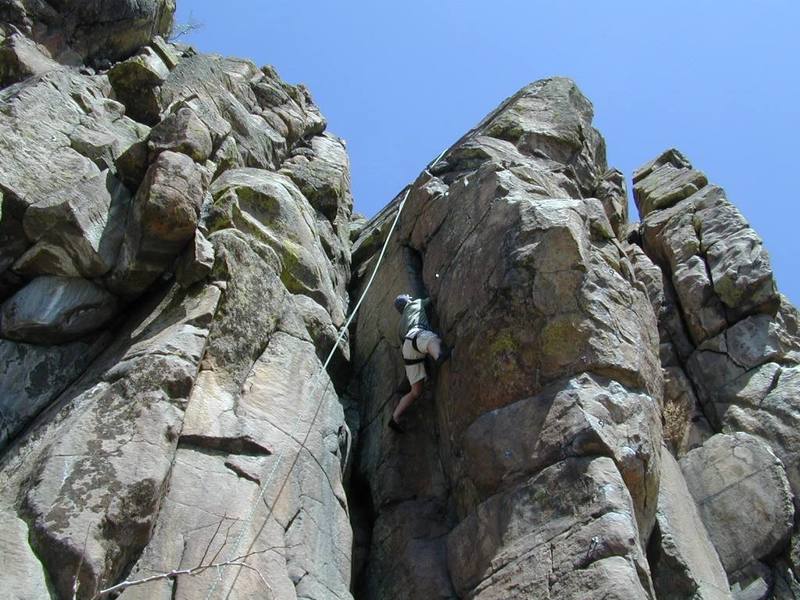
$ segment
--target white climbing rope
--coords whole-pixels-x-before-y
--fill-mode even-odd
[[[354,308],[342,327],[336,341],[321,368],[315,375],[311,388],[311,398],[315,393],[314,386],[322,373],[326,372],[328,366],[371,287],[383,260],[389,243],[412,187],[409,186],[401,201],[374,268],[365,288]],[[304,436],[296,455],[278,492],[270,507],[264,524],[255,536],[244,554],[250,554],[253,546],[271,517],[274,507],[281,495],[302,451],[306,447],[306,443],[321,409],[327,388],[330,384],[330,377],[322,392],[311,422]],[[233,559],[238,556],[237,552],[244,536],[254,519],[256,510],[280,465],[285,454],[282,450],[273,466],[267,478],[260,487],[259,493],[253,503],[234,544],[229,560]],[[210,600],[222,579],[225,566],[221,566],[217,568],[218,573],[206,596],[206,600]],[[445,150],[424,170],[430,175],[429,169],[433,168],[445,154]],[[295,425],[291,431],[296,431],[303,415],[299,414]],[[238,577],[238,572],[226,597],[230,595]],[[290,434],[290,439],[297,439]]]

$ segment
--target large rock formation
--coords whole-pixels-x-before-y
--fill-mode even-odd
[[[198,54],[153,38],[172,21],[171,2],[88,3],[82,10],[61,12],[42,3],[5,2],[17,25],[12,43],[42,57],[23,68],[6,53],[1,115],[0,310],[0,390],[0,513],[5,531],[0,588],[18,598],[88,598],[122,581],[199,566],[198,572],[123,589],[124,598],[273,597],[350,598],[351,531],[342,479],[349,438],[337,393],[321,363],[332,349],[340,366],[349,358],[347,342],[335,343],[346,309],[350,259],[350,195],[348,159],[341,141],[324,131],[326,125],[304,88],[283,83],[272,68],[259,69],[250,62]],[[107,73],[62,66],[58,63],[124,58]],[[158,73],[157,85],[144,85],[135,65],[145,65]]]
[[[369,487],[375,519],[370,559],[362,578],[365,598],[445,597],[483,598],[528,597],[623,597],[652,597],[652,582],[644,551],[655,521],[660,467],[662,381],[656,320],[645,292],[636,285],[631,264],[609,218],[620,206],[596,197],[610,198],[603,140],[591,125],[592,107],[569,79],[550,79],[526,87],[471,131],[413,184],[400,219],[398,243],[392,244],[357,323],[354,365],[359,381],[363,420],[358,471]],[[456,347],[449,364],[435,375],[429,396],[415,408],[411,434],[398,438],[384,426],[405,378],[397,359],[396,316],[390,299],[404,290],[432,297],[438,329]],[[381,222],[381,217],[364,231],[354,250],[355,256]],[[356,269],[369,269],[375,257],[365,259]],[[382,217],[387,220],[399,207],[397,201]]]
[[[348,156],[303,87],[285,84],[272,69],[163,42],[175,8],[171,1],[87,3],[68,11],[65,3],[0,0],[0,405],[0,588],[12,598],[95,598],[105,594],[129,599],[262,598],[665,599],[800,598],[800,547],[794,500],[800,490],[800,336],[797,311],[778,293],[763,243],[721,190],[673,149],[633,173],[633,192],[642,222],[629,224],[625,176],[606,164],[604,140],[592,126],[592,106],[570,79],[554,78],[533,83],[506,100],[369,221],[352,213]],[[405,415],[407,433],[399,436],[385,426],[396,401],[408,388],[399,352],[393,296],[401,292],[430,296],[432,324],[455,349],[448,363],[431,369],[425,396]],[[377,267],[376,279],[348,332],[345,319]]]

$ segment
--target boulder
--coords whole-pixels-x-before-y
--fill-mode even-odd
[[[681,155],[679,167],[668,161],[645,176],[650,166],[642,167],[634,184],[634,193],[646,199],[640,201],[640,213],[643,218],[645,250],[664,268],[677,293],[682,313],[694,343],[699,344],[716,335],[743,318],[753,314],[775,314],[779,300],[769,259],[761,241],[738,210],[729,202],[721,188],[705,184]],[[661,170],[675,171],[676,181],[688,178],[696,182],[672,190],[673,182],[666,185],[670,190],[654,191],[647,187]],[[655,193],[669,199],[650,207],[650,199]],[[663,156],[677,157],[676,151],[671,151]]]
[[[679,462],[688,488],[697,504],[701,518],[716,549],[730,581],[735,582],[747,568],[757,561],[771,556],[786,543],[794,522],[793,496],[782,464],[766,444],[750,434],[739,432],[732,434],[717,434],[700,447],[687,453]]]
[[[704,174],[693,169],[687,158],[676,149],[669,149],[653,160],[636,170],[633,175],[633,196],[642,219],[646,218],[649,213],[655,210],[669,208],[703,188],[708,182]]]
[[[204,195],[204,189],[199,168],[189,157],[183,154],[166,151],[161,153],[151,165],[134,199],[121,249],[115,266],[108,279],[108,287],[120,296],[135,297],[149,287],[164,271],[172,266],[174,260],[194,236]]]
[[[350,195],[349,162],[343,142],[328,135],[312,137],[311,152],[299,152],[285,161],[280,171],[287,174],[295,183],[314,208],[324,214],[330,221],[334,221],[339,210],[348,210],[353,205]]]
[[[42,276],[35,279],[3,303],[0,309],[0,334],[8,339],[37,344],[57,344],[79,339],[103,327],[117,312],[119,305],[116,297],[98,285],[82,278],[70,278],[54,276]]]
[[[479,500],[557,461],[563,456],[607,456],[613,459],[631,495],[641,532],[649,532],[653,525],[659,484],[660,462],[660,417],[658,404],[646,395],[632,392],[615,382],[583,374],[564,382],[557,382],[537,396],[485,413],[471,425],[464,436],[463,455],[470,484],[475,486]],[[517,434],[520,429],[527,433],[523,437]]]
[[[294,183],[284,175],[260,169],[247,169],[229,170],[213,182],[210,191],[215,201],[208,225],[212,231],[232,226],[247,232],[274,250],[281,261],[280,279],[291,293],[307,295],[321,305],[332,317],[334,325],[338,327],[344,320],[344,309],[335,290],[330,262],[321,248],[320,237],[313,220],[313,209]]]
[[[43,74],[51,70],[60,68],[59,64],[52,60],[47,49],[18,33],[13,33],[0,43],[0,87],[5,87],[23,80],[29,77]]]
[[[136,55],[122,62],[116,64],[108,71],[108,77],[116,96],[125,106],[129,116],[145,124],[152,125],[158,123],[161,111],[165,108],[160,99],[159,88],[169,75],[169,70],[159,55],[149,47],[145,47]]]
[[[653,597],[648,567],[641,547],[630,498],[614,463],[608,458],[570,458],[550,466],[518,487],[490,498],[453,529],[447,538],[447,557],[454,588],[458,596],[487,600],[521,596],[527,597],[647,599]]]
[[[22,222],[26,236],[34,244],[16,262],[13,267],[16,272],[28,278],[43,275],[58,275],[68,277],[98,278],[109,272],[116,261],[125,227],[131,199],[127,190],[108,170],[89,179],[85,179],[72,188],[59,190],[30,205],[26,211]]]
[[[202,164],[212,153],[212,141],[208,129],[190,108],[182,107],[165,118],[156,126],[151,131],[148,144],[151,154],[155,155],[166,150],[186,154],[195,161]]]

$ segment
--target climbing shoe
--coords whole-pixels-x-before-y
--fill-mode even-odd
[[[388,423],[388,427],[394,431],[399,434],[401,434],[405,433],[405,430],[395,421],[394,417],[391,417]]]
[[[435,361],[436,365],[441,365],[449,359],[452,352],[451,348],[443,345],[440,352],[439,357]]]

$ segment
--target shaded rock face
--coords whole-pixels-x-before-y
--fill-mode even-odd
[[[161,1],[66,4],[0,0],[0,359],[0,589],[15,598],[92,598],[111,587],[124,599],[261,598],[665,599],[800,598],[800,543],[794,506],[800,485],[800,340],[798,312],[778,292],[762,241],[724,194],[676,150],[669,150],[633,173],[632,188],[642,223],[628,223],[626,176],[606,163],[604,140],[592,126],[593,108],[571,80],[557,77],[533,83],[502,103],[372,219],[352,214],[348,157],[303,86],[286,85],[272,69],[163,42],[175,5]],[[408,432],[399,436],[385,426],[398,399],[407,389],[392,298],[402,292],[431,297],[430,322],[454,351],[445,365],[430,365],[424,396],[402,417]],[[365,288],[398,211],[402,211],[371,290],[349,330],[346,317]]]
[[[120,590],[122,598],[350,598],[351,529],[343,478],[351,440],[338,394],[347,384],[348,339],[337,340],[348,302],[351,200],[348,158],[342,141],[325,131],[325,123],[305,89],[285,84],[271,68],[260,69],[248,61],[202,56],[155,39],[170,24],[173,2],[84,3],[63,19],[56,4],[4,2],[18,28],[4,47],[17,59],[0,89],[0,471],[0,517],[4,529],[0,589],[16,598],[73,598],[91,598],[114,584],[176,569],[202,567],[199,572]],[[121,59],[105,74],[58,64]],[[330,351],[332,379],[322,367]],[[210,563],[238,563],[217,569]]]
[[[0,19],[13,25],[28,37],[46,47],[55,59],[66,64],[80,64],[85,61],[106,61],[124,58],[152,40],[155,35],[166,35],[171,31],[175,9],[175,0],[112,0],[73,2],[62,0],[43,2],[35,0],[1,0],[0,5]]]

